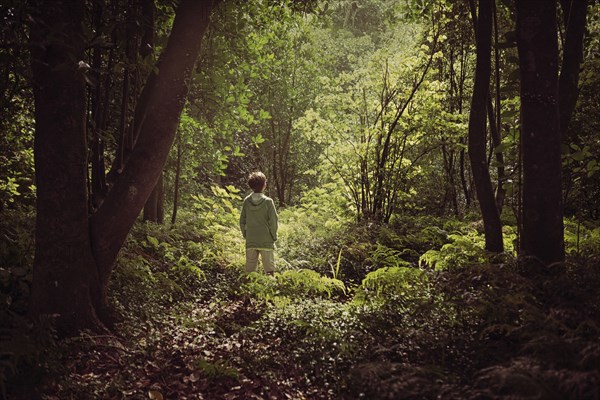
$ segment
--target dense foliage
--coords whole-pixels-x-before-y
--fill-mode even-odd
[[[35,123],[30,34],[43,2],[6,1],[0,8],[0,221],[0,398],[70,399],[271,398],[279,399],[600,398],[600,276],[599,171],[600,5],[589,0],[576,107],[562,139],[565,262],[544,265],[533,257],[522,257],[520,244],[523,234],[523,167],[521,100],[514,3],[495,1],[490,82],[486,104],[486,161],[501,222],[503,253],[489,253],[468,152],[468,126],[476,63],[475,2],[367,0],[279,1],[225,0],[216,7],[204,36],[172,145],[154,191],[123,244],[107,285],[108,313],[99,330],[85,330],[66,337],[57,329],[61,315],[28,315],[35,274],[37,194],[35,161],[45,149],[34,149]],[[178,2],[164,1],[83,1],[82,56],[77,72],[84,88],[83,187],[87,201],[83,216],[93,222],[135,148],[137,119],[147,100],[143,95],[161,69],[155,63],[170,38]],[[244,241],[238,228],[239,208],[248,190],[245,178],[253,170],[264,170],[269,180],[266,192],[277,204],[280,224],[275,276],[244,272]],[[560,56],[565,54],[567,24],[559,7]],[[71,248],[57,248],[56,253],[75,254]],[[56,236],[70,236],[63,225]]]
[[[13,318],[9,328],[21,334],[3,342],[2,383],[8,393],[28,396],[26,388],[37,387],[43,393],[61,398],[190,398],[197,392],[208,398],[378,398],[382,399],[451,397],[458,398],[549,396],[596,399],[600,354],[596,340],[598,333],[600,280],[598,258],[577,257],[570,263],[542,275],[528,273],[509,253],[501,263],[491,264],[482,247],[483,235],[468,223],[427,218],[407,218],[394,227],[361,230],[347,222],[334,227],[327,218],[300,207],[281,212],[281,227],[288,239],[279,250],[280,271],[273,277],[243,273],[242,242],[235,217],[227,212],[201,222],[197,212],[183,212],[177,229],[150,223],[137,225],[121,255],[111,286],[111,300],[120,317],[113,328],[118,336],[107,336],[89,332],[57,343],[47,329],[48,321],[28,325]],[[2,257],[12,268],[3,272],[2,289],[10,289],[2,317],[22,313],[29,271],[24,258],[28,250],[4,243]],[[571,252],[597,253],[599,229],[578,228],[567,224]],[[9,217],[12,239],[26,247],[31,238],[27,233],[28,216],[15,214]],[[289,240],[303,236],[311,230],[313,242]]]

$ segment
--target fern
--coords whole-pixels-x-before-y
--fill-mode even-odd
[[[248,281],[243,287],[243,291],[253,295],[260,299],[273,302],[275,298],[303,299],[308,297],[315,298],[319,298],[339,296],[347,294],[347,289],[344,283],[337,279],[321,275],[317,272],[309,269],[301,269],[299,270],[289,270],[271,277],[256,273],[252,273],[248,275]],[[284,299],[283,303],[287,303]]]
[[[583,255],[581,254],[593,255],[600,254],[600,227],[590,227],[583,223],[570,218],[565,221],[565,249],[568,254],[573,255]]]
[[[195,365],[202,374],[211,379],[229,378],[234,379],[238,379],[239,375],[238,371],[234,368],[227,365],[224,361],[220,360],[213,362],[212,362],[202,358],[196,360]]]
[[[370,259],[376,267],[406,267],[411,266],[409,262],[402,259],[404,252],[393,249],[379,243],[378,243],[374,251],[370,255]]]
[[[199,266],[200,262],[194,262],[184,255],[181,255],[179,259],[171,268],[171,270],[183,276],[184,279],[191,276],[201,281],[206,280],[206,275]]]
[[[372,272],[367,275],[363,281],[353,300],[354,304],[360,305],[366,302],[377,304],[382,304],[393,301],[400,300],[405,304],[412,301],[422,301],[428,298],[429,286],[427,277],[424,271],[416,268],[398,267],[385,267]]]
[[[334,266],[330,264],[332,272],[332,277],[335,279],[339,279],[340,268],[341,264],[342,248],[340,248],[337,258],[336,264],[334,268]]]
[[[445,270],[460,267],[471,264],[483,264],[489,261],[490,255],[485,249],[485,237],[474,229],[469,229],[466,233],[456,232],[448,235],[449,243],[444,244],[439,250],[431,249],[425,252],[419,259],[419,266],[423,267],[428,266],[440,270]],[[516,235],[512,227],[503,227],[503,236],[505,252],[508,256],[514,253],[513,243],[516,239]]]

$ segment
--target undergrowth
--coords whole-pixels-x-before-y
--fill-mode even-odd
[[[505,226],[507,254],[493,258],[483,250],[483,237],[476,224],[428,217],[397,220],[388,226],[358,225],[343,217],[325,222],[329,211],[305,205],[281,212],[281,241],[278,252],[278,272],[273,276],[243,272],[243,240],[238,232],[236,215],[226,212],[232,197],[226,194],[220,213],[212,210],[182,212],[176,227],[137,223],[119,257],[110,286],[111,302],[120,318],[112,336],[83,333],[78,337],[57,341],[52,332],[50,320],[31,323],[24,319],[31,271],[30,217],[15,215],[0,246],[3,262],[1,271],[3,332],[0,342],[0,383],[9,396],[17,386],[34,385],[43,396],[65,399],[100,398],[192,398],[201,393],[205,398],[384,399],[449,398],[562,398],[599,399],[600,331],[600,256],[591,256],[596,250],[597,228],[567,222],[566,247],[574,257],[561,267],[538,273],[512,255],[513,229]]]

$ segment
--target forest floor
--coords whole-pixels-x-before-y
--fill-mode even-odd
[[[190,228],[176,230],[144,224],[136,227],[120,257],[111,286],[113,306],[119,318],[109,335],[84,332],[77,337],[52,341],[52,345],[33,345],[35,357],[24,358],[7,384],[8,398],[77,399],[412,399],[459,398],[463,399],[600,398],[600,343],[600,259],[582,259],[539,274],[519,263],[469,264],[462,257],[473,249],[465,244],[453,257],[465,264],[438,271],[416,263],[396,239],[410,237],[413,233],[388,231],[367,237],[353,228],[329,241],[318,237],[319,245],[301,244],[312,253],[291,262],[289,256],[296,254],[282,242],[280,270],[273,278],[259,273],[248,275],[243,272],[243,244],[234,227],[218,226],[210,232]],[[321,271],[296,267],[307,264],[319,250],[331,254]],[[344,253],[334,250],[344,243]],[[421,253],[424,247],[414,246]]]
[[[89,333],[62,342],[53,350],[56,356],[52,370],[41,390],[44,399],[242,399],[290,399],[335,398],[338,390],[328,389],[328,383],[315,377],[312,382],[305,365],[298,364],[296,343],[292,343],[276,334],[277,327],[253,325],[267,312],[268,305],[244,294],[213,302],[202,300],[175,305],[169,309],[156,310],[152,320],[131,320],[123,321],[114,326],[115,336]],[[232,275],[225,270],[223,276],[217,276],[214,285],[223,285],[225,281],[232,282]]]
[[[300,366],[277,363],[273,360],[261,360],[273,353],[287,354],[281,347],[281,340],[266,338],[246,338],[244,331],[260,316],[261,310],[256,304],[239,299],[218,306],[218,310],[206,304],[198,304],[195,308],[186,310],[186,318],[172,316],[154,324],[151,332],[141,330],[132,334],[130,326],[126,329],[129,334],[123,337],[85,335],[73,340],[63,348],[62,365],[63,379],[52,381],[43,389],[45,399],[97,399],[283,399],[332,398],[334,394],[307,381]],[[266,362],[273,363],[267,372],[262,365],[253,370],[252,365]],[[123,332],[123,325],[116,330]]]

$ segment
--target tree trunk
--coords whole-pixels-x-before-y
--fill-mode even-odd
[[[180,185],[181,165],[182,154],[181,133],[178,138],[177,147],[177,155],[176,168],[174,188],[173,203],[173,208],[171,220],[171,225],[175,225],[178,208],[179,202],[179,189]]]
[[[562,143],[567,145],[578,142],[576,132],[569,132],[569,125],[577,100],[579,93],[579,89],[578,85],[579,79],[580,67],[583,60],[583,40],[585,31],[588,0],[561,0],[565,33],[565,37],[563,45],[562,63],[560,71],[559,82],[559,110],[561,139]],[[566,186],[563,195],[563,201],[567,200],[572,183],[572,171],[565,168],[563,180]]]
[[[98,275],[90,241],[88,217],[87,168],[87,149],[85,125],[86,90],[83,75],[85,71],[77,62],[84,59],[84,46],[81,22],[84,14],[84,3],[53,0],[38,3],[38,10],[44,11],[34,17],[30,33],[35,111],[35,143],[34,148],[37,194],[36,243],[30,313],[33,318],[42,315],[56,315],[59,334],[70,333],[82,328],[101,329],[102,325],[97,317],[92,300],[97,292]]]
[[[103,123],[102,119],[103,113],[101,108],[102,88],[102,76],[101,72],[102,66],[102,49],[97,45],[93,50],[92,61],[92,69],[97,71],[95,75],[96,85],[91,94],[91,122],[87,125],[91,131],[91,152],[90,156],[91,162],[91,207],[97,208],[101,201],[107,189],[105,177],[104,154],[104,148],[103,141],[100,135]],[[94,28],[97,32],[101,29],[103,4],[98,2],[93,4],[93,22]]]
[[[149,88],[145,117],[141,123],[139,137],[122,173],[109,193],[102,206],[92,218],[91,235],[93,243],[94,256],[97,260],[103,292],[101,302],[106,305],[106,288],[118,253],[131,227],[154,187],[163,168],[175,136],[181,112],[184,106],[195,61],[200,50],[201,39],[208,25],[210,14],[218,1],[182,0],[178,8],[171,33],[166,47],[158,62],[155,78],[149,80],[148,84],[153,83],[153,87]]]
[[[156,12],[154,0],[141,0],[141,11],[143,19],[142,24],[143,31],[139,49],[139,53],[144,59],[154,53],[155,39],[155,22],[156,18],[155,16]]]
[[[491,71],[492,4],[492,0],[479,0],[479,14],[476,21],[476,37],[477,51],[475,77],[472,101],[469,122],[469,135],[468,150],[475,187],[484,223],[485,243],[486,250],[498,253],[503,252],[503,244],[500,217],[496,204],[492,185],[486,159],[486,105],[488,100]]]
[[[558,53],[556,7],[556,1],[538,0],[517,0],[516,4],[517,16],[517,41],[521,81],[521,145],[523,168],[523,199],[521,247],[523,255],[536,258],[546,265],[564,260],[564,234],[561,183],[561,166],[560,135],[558,99]]]
[[[85,87],[77,61],[84,58],[83,27],[84,3],[49,0],[40,2],[38,9],[43,11],[31,28],[32,66],[35,85],[36,127],[35,155],[38,202],[34,279],[31,302],[31,315],[59,314],[57,324],[62,333],[73,333],[83,328],[103,329],[97,314],[103,314],[107,306],[107,287],[116,257],[128,233],[155,185],[163,168],[177,128],[179,118],[186,98],[194,64],[200,49],[201,40],[217,1],[181,0],[167,45],[158,63],[156,77],[149,84],[146,116],[140,128],[139,140],[106,198],[96,213],[88,220],[86,183],[87,167],[85,124]]]
[[[446,203],[447,198],[449,197],[452,204],[452,211],[456,218],[460,217],[460,212],[458,204],[456,185],[454,177],[455,174],[454,169],[454,159],[455,159],[453,150],[448,151],[444,142],[441,147],[442,151],[444,165],[444,169],[446,174],[447,181],[446,190],[444,197],[444,208]]]
[[[465,161],[465,153],[464,149],[461,149],[459,155],[459,170],[461,185],[465,199],[465,210],[468,211],[471,205],[471,190],[470,190],[466,174]]]
[[[503,182],[507,179],[505,178],[504,159],[502,150],[497,148],[501,143],[500,125],[497,123],[497,119],[495,117],[494,108],[490,98],[487,103],[487,110],[491,141],[492,145],[492,150],[497,166],[496,165],[497,177],[497,185],[495,199],[497,209],[500,214],[502,211],[506,191],[503,187]]]
[[[579,92],[578,86],[580,67],[583,60],[583,39],[585,32],[587,10],[588,0],[561,0],[563,12],[566,34],[563,49],[563,56],[559,82],[559,96],[560,128],[563,138],[567,138],[567,131],[570,120],[576,104]]]
[[[138,54],[144,59],[152,55],[154,46],[155,15],[155,9],[154,0],[144,0],[141,2],[142,22],[143,31]],[[147,203],[144,207],[144,219],[161,224],[164,222],[164,197],[163,174],[161,171],[160,178],[150,196]],[[132,129],[133,145],[134,147],[137,140],[137,136],[135,132],[135,128]],[[151,71],[142,71],[145,77],[148,77]],[[133,117],[136,118],[135,112]]]
[[[122,94],[120,112],[119,135],[119,141],[115,161],[117,173],[121,173],[124,167],[126,158],[133,145],[131,130],[128,126],[129,122],[129,106],[131,94],[132,67],[135,63],[134,56],[133,35],[132,30],[134,10],[132,0],[129,0],[129,11],[126,17],[125,40],[125,59],[126,63],[123,72]]]
[[[500,214],[502,214],[506,192],[504,184],[507,180],[504,165],[504,154],[497,148],[502,142],[501,100],[500,66],[499,41],[499,31],[496,4],[494,0],[493,7],[494,44],[494,60],[495,94],[495,117],[494,122],[495,130],[491,132],[495,150],[496,160],[498,164],[497,169],[496,205]],[[490,126],[492,123],[492,119],[490,119]]]
[[[164,222],[164,195],[163,176],[162,171],[156,184],[144,206],[144,210],[143,221],[149,221],[161,224]]]

